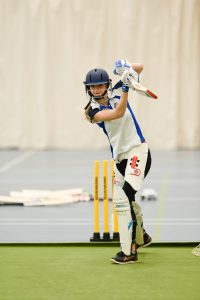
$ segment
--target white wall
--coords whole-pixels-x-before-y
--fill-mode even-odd
[[[96,125],[91,125],[84,120],[83,109],[87,101],[82,83],[88,70],[94,67],[101,67],[106,69],[110,74],[114,82],[118,79],[112,74],[115,59],[125,58],[133,62],[143,62],[145,66],[141,79],[142,83],[149,87],[159,95],[159,101],[152,101],[132,92],[130,101],[145,136],[153,149],[169,149],[182,148],[193,149],[200,148],[200,90],[199,86],[200,70],[200,0],[169,0],[165,1],[155,0],[100,0],[0,0],[0,148],[15,147],[24,149],[29,148],[41,149],[48,148],[97,148],[107,146],[107,140]]]

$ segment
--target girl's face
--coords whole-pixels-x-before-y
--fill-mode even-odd
[[[93,96],[100,96],[104,94],[104,93],[107,89],[108,88],[106,84],[99,84],[101,85],[96,85],[90,86],[90,92],[91,92]]]

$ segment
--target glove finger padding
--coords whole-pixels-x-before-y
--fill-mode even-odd
[[[131,63],[126,60],[120,59],[122,60],[119,60],[115,61],[115,69],[113,71],[114,74],[117,75],[122,76],[124,72],[125,71],[129,71],[129,75],[133,78],[138,82],[139,82],[139,76],[137,72],[133,69]]]
[[[125,70],[129,70],[131,68],[131,64],[126,60],[121,59],[116,61],[115,62],[115,67],[114,71],[113,71],[115,75],[122,75]]]
[[[121,77],[121,81],[124,82],[122,83],[128,85],[129,83],[128,78],[130,74],[131,70],[130,72],[130,68],[129,70],[125,70],[122,75]]]
[[[136,230],[136,243],[140,245],[143,245],[144,244],[144,240],[143,236],[144,232],[143,227],[143,217],[140,205],[135,202],[132,202],[132,206],[136,216],[136,223],[137,221]]]

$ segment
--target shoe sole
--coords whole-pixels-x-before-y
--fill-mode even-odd
[[[152,242],[152,240],[147,243],[142,245],[138,245],[140,246],[136,248],[138,249],[139,248],[143,248],[149,246]]]
[[[123,265],[126,264],[135,263],[138,261],[129,261],[123,262],[119,262],[113,259],[110,259],[111,262],[115,264],[119,264]]]

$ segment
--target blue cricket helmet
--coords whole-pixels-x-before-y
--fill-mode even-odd
[[[107,72],[103,69],[99,68],[94,68],[96,69],[92,69],[87,73],[86,78],[87,79],[83,82],[87,88],[88,87],[94,85],[104,84],[108,84],[109,86],[111,79],[110,81],[109,76]]]

